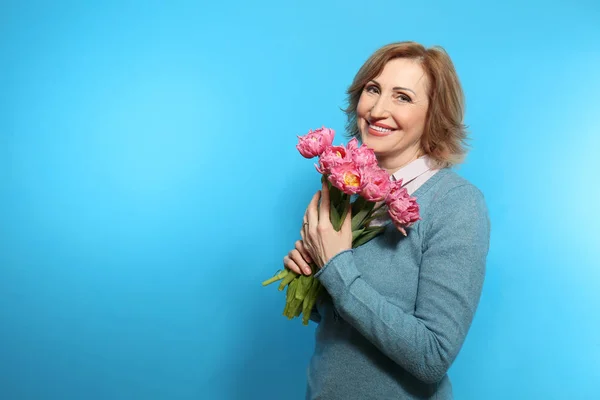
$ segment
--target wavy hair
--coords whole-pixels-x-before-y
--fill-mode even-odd
[[[388,44],[375,51],[361,67],[347,90],[347,108],[343,110],[347,116],[346,132],[351,137],[355,137],[360,140],[360,133],[358,129],[356,110],[362,92],[367,83],[379,75],[388,61],[397,58],[403,58],[412,59],[420,63],[428,78],[428,96],[429,102],[421,145],[423,151],[441,168],[457,164],[463,161],[468,149],[467,127],[463,124],[464,112],[464,94],[458,77],[453,64],[447,52],[441,46],[435,46],[427,48],[418,43],[409,41]]]

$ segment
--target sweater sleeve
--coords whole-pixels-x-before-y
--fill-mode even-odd
[[[331,296],[341,316],[386,355],[423,382],[436,383],[442,379],[456,357],[465,339],[479,301],[485,273],[485,265],[489,244],[490,227],[487,209],[481,192],[474,185],[464,185],[452,189],[442,198],[434,204],[426,222],[418,285],[418,291],[414,313],[408,313],[388,301],[363,279],[354,262],[353,250],[347,250],[336,255],[316,274]]]

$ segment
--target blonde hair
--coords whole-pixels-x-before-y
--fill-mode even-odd
[[[348,106],[344,111],[348,118],[346,129],[349,136],[360,140],[360,133],[358,129],[356,111],[359,99],[366,84],[380,74],[387,62],[396,58],[403,58],[412,59],[419,62],[427,75],[429,84],[428,96],[429,102],[421,145],[423,151],[441,168],[450,166],[462,162],[468,150],[466,127],[463,123],[464,113],[464,95],[454,66],[449,56],[441,46],[434,46],[428,49],[420,44],[410,41],[389,44],[378,49],[361,67],[347,91],[347,98]]]

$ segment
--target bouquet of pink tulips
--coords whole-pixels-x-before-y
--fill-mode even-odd
[[[334,228],[339,231],[345,219],[350,203],[352,208],[352,219],[351,223],[353,236],[352,248],[363,245],[384,231],[387,224],[370,224],[377,219],[382,219],[387,212],[391,220],[398,230],[407,236],[406,229],[419,220],[419,208],[415,198],[409,196],[407,190],[402,187],[402,181],[391,181],[388,173],[379,167],[374,152],[366,146],[358,146],[358,141],[354,138],[345,146],[333,146],[334,130],[323,127],[299,137],[297,148],[303,157],[308,158],[319,157],[319,163],[315,166],[322,178],[327,180],[330,191],[330,219]],[[318,280],[313,277],[318,270],[317,266],[311,263],[312,275],[299,275],[286,268],[261,284],[265,286],[280,280],[279,291],[287,288],[286,303],[283,314],[290,319],[303,315],[303,324],[308,325],[310,314],[318,298],[324,289]]]

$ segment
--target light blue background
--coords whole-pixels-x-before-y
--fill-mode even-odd
[[[484,293],[468,339],[450,372],[457,399],[597,399],[600,379],[600,242],[599,181],[600,6],[597,1],[506,1],[480,6],[478,2],[321,1],[119,2],[1,1],[0,10],[0,399],[303,399],[306,366],[312,351],[314,324],[306,327],[282,317],[283,295],[272,286],[263,289],[259,283],[280,268],[282,258],[296,240],[303,210],[319,184],[312,164],[295,151],[296,135],[323,125],[335,128],[342,142],[344,92],[363,61],[379,46],[402,39],[443,45],[452,56],[467,95],[467,123],[472,133],[472,151],[459,172],[484,191],[494,226]]]

